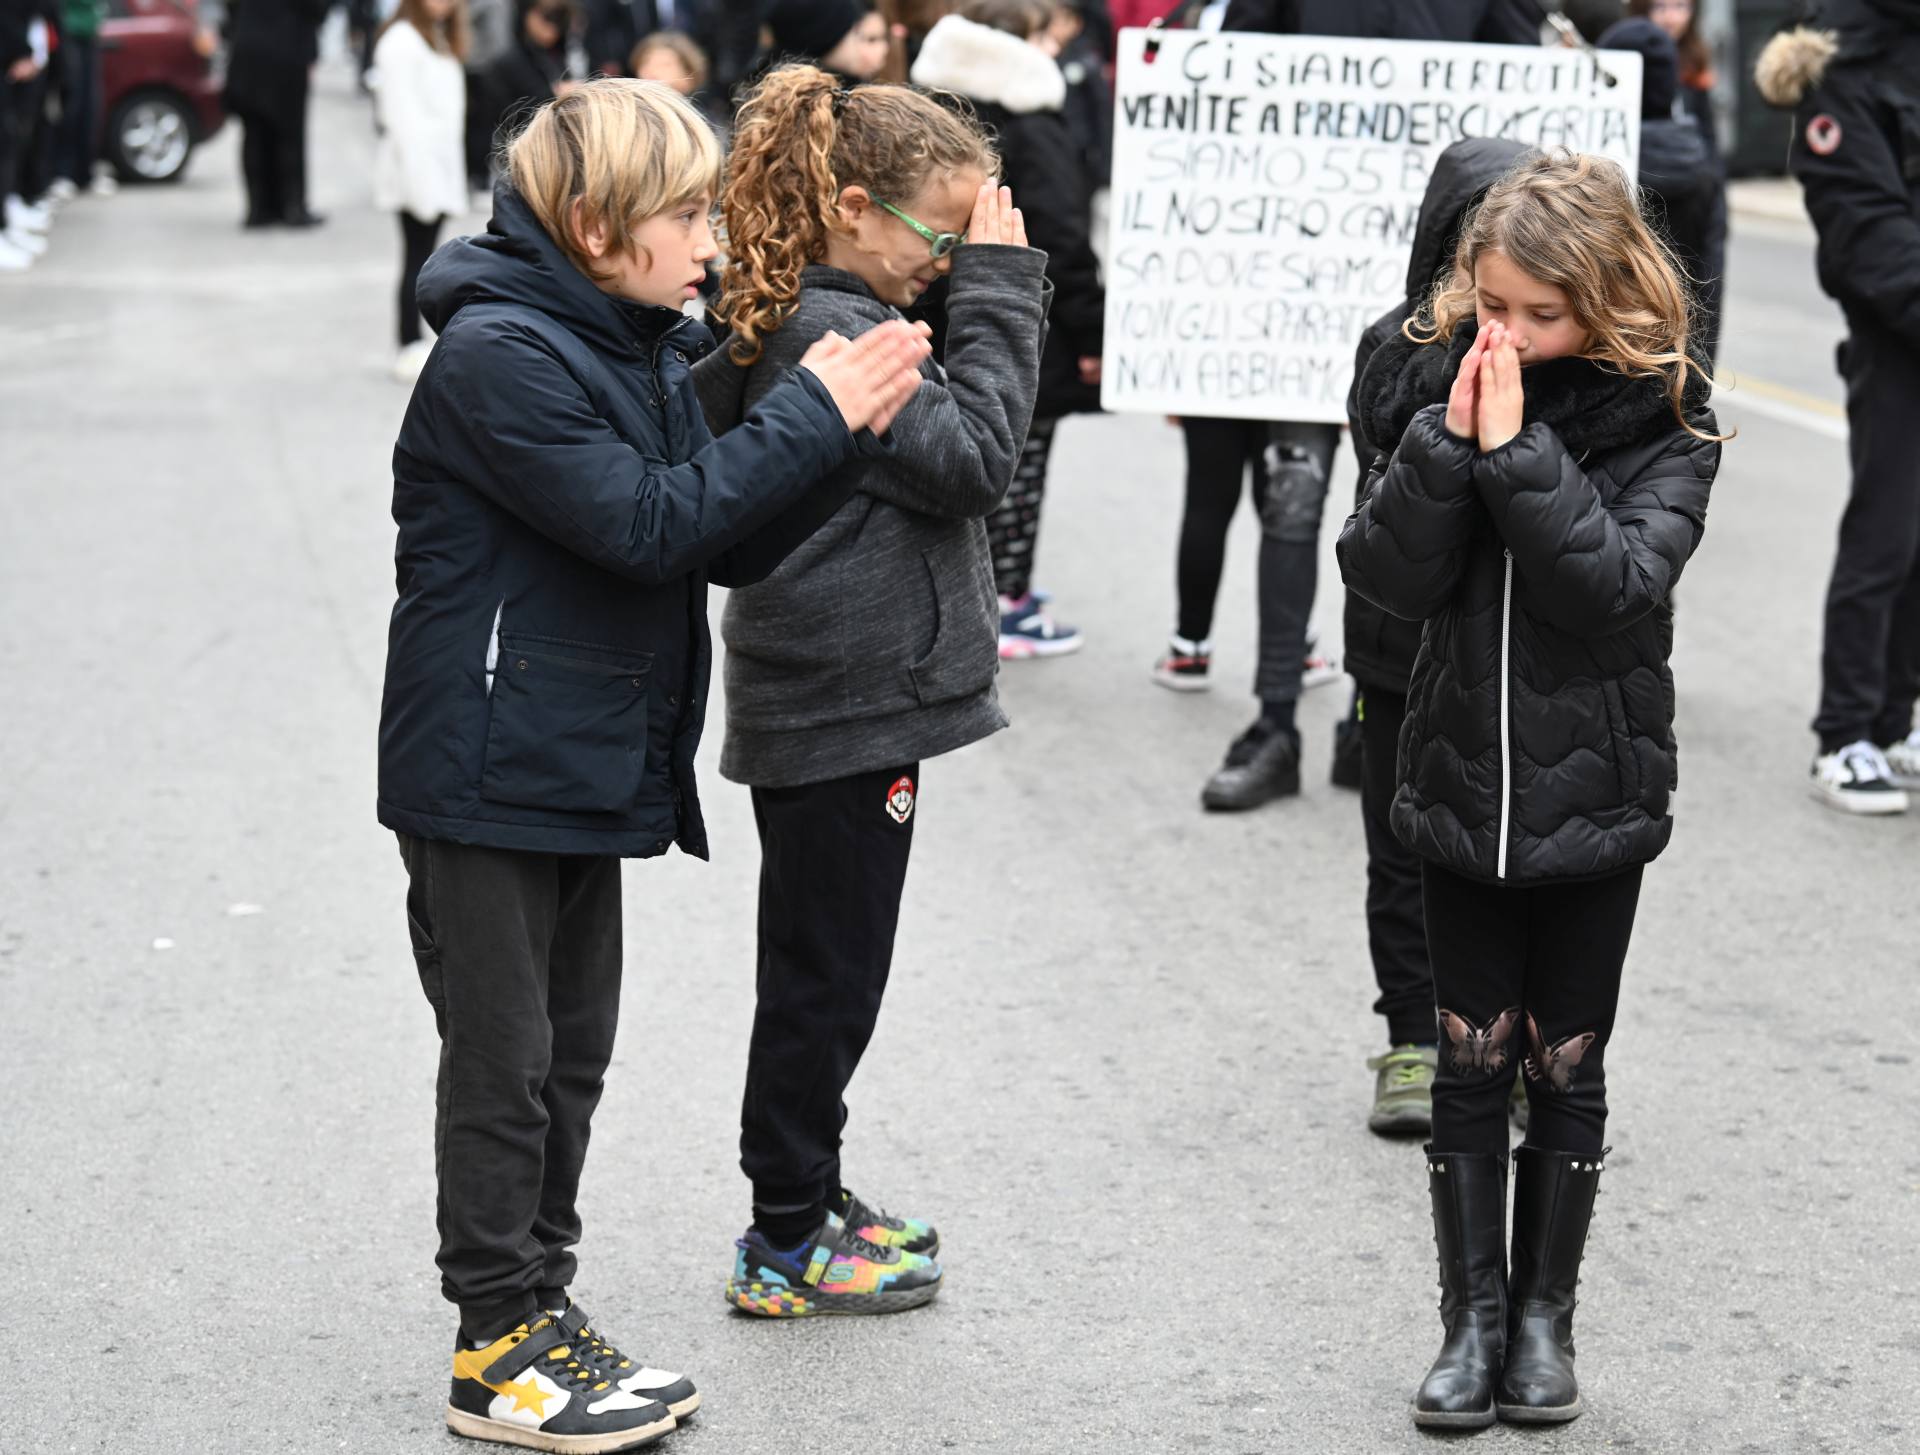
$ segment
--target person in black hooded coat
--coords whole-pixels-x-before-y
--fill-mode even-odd
[[[1373,1010],[1386,1020],[1388,1050],[1368,1062],[1378,1078],[1369,1127],[1381,1134],[1424,1133],[1430,1129],[1432,1081],[1438,1058],[1433,986],[1422,907],[1420,858],[1395,838],[1388,817],[1398,783],[1397,744],[1406,713],[1406,696],[1421,637],[1421,623],[1402,620],[1349,588],[1344,623],[1347,671],[1356,679],[1361,758],[1361,805],[1368,859],[1366,905],[1369,945],[1378,993]],[[1373,355],[1413,317],[1435,287],[1451,275],[1460,231],[1470,210],[1496,181],[1528,152],[1523,144],[1496,138],[1474,138],[1450,145],[1437,159],[1422,202],[1407,273],[1407,298],[1370,325],[1357,350],[1348,408],[1352,445],[1361,467],[1355,495],[1356,509],[1364,498],[1369,478],[1398,442],[1369,439],[1358,389]]]
[[[1789,160],[1818,233],[1816,262],[1820,284],[1842,307],[1849,329],[1837,361],[1847,383],[1852,480],[1825,606],[1821,697],[1813,727],[1819,740],[1810,780],[1816,796],[1838,810],[1871,814],[1905,811],[1910,791],[1920,789],[1920,736],[1912,721],[1920,684],[1920,454],[1912,445],[1912,413],[1920,392],[1920,0],[1819,0],[1810,23],[1775,36],[1759,58],[1755,78],[1770,104],[1795,108],[1795,133]]]
[[[1434,1092],[1428,1179],[1441,1265],[1446,1340],[1415,1401],[1415,1421],[1438,1427],[1569,1420],[1582,1410],[1573,1364],[1573,1300],[1606,1134],[1605,1066],[1644,866],[1667,846],[1676,777],[1671,592],[1700,541],[1720,452],[1702,375],[1686,361],[1686,295],[1620,167],[1595,157],[1531,157],[1493,186],[1464,229],[1451,275],[1410,326],[1383,339],[1355,389],[1358,420],[1374,447],[1396,442],[1340,536],[1336,553],[1349,588],[1423,629],[1400,739],[1391,828],[1424,861],[1421,886],[1442,1045]],[[1508,1099],[1515,1062],[1524,1062],[1530,1126],[1516,1160],[1511,1279],[1504,1251]]]
[[[307,207],[306,134],[310,72],[318,53],[317,30],[330,8],[330,0],[234,0],[226,19],[229,47],[226,99],[228,108],[243,121],[242,163],[248,203],[245,224],[252,229],[279,224],[305,228],[323,221]]]

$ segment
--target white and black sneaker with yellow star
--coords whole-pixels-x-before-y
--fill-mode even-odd
[[[588,1357],[588,1344],[567,1334],[551,1315],[539,1315],[483,1348],[456,1347],[446,1422],[452,1432],[469,1438],[570,1455],[600,1455],[644,1446],[675,1428],[676,1418],[664,1403],[624,1388]]]
[[[556,1316],[558,1326],[580,1356],[597,1367],[620,1388],[640,1397],[664,1404],[679,1421],[696,1411],[701,1403],[699,1392],[691,1380],[681,1374],[643,1365],[626,1356],[592,1327],[587,1313],[576,1303],[570,1302],[566,1311]]]

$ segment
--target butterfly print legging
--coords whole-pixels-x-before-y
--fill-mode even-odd
[[[1502,888],[1467,879],[1429,863],[1423,866],[1422,891],[1439,1026],[1439,1070],[1433,1090],[1432,1148],[1437,1152],[1504,1152],[1508,1149],[1507,1104],[1517,1074],[1523,1078],[1529,1103],[1528,1145],[1541,1149],[1596,1156],[1603,1150],[1606,1112],[1604,1069],[1642,878],[1640,866],[1598,880]]]

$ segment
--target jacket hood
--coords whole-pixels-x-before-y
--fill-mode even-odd
[[[1796,108],[1810,91],[1820,84],[1833,59],[1872,61],[1887,47],[1903,39],[1920,38],[1920,0],[1815,0],[1806,23],[1776,34],[1762,50],[1755,64],[1755,82],[1765,101],[1782,109]]]
[[[952,14],[941,18],[928,33],[910,73],[914,85],[950,91],[980,102],[997,104],[1016,114],[1062,110],[1066,97],[1066,80],[1057,63],[1042,50],[1014,36]]]
[[[421,313],[436,333],[443,333],[462,307],[481,302],[507,303],[538,310],[598,349],[625,352],[637,341],[651,343],[678,327],[689,333],[700,352],[712,342],[703,326],[674,309],[622,300],[604,293],[566,259],[510,183],[496,186],[493,214],[485,234],[455,239],[436,251],[421,271],[417,292]]]
[[[1410,255],[1406,297],[1417,302],[1425,298],[1442,272],[1450,267],[1466,215],[1492,185],[1531,151],[1525,144],[1497,138],[1472,138],[1451,144],[1439,156],[1426,189]]]
[[[1615,23],[1604,32],[1599,43],[1601,48],[1638,52],[1643,58],[1641,115],[1643,119],[1671,117],[1679,92],[1679,58],[1676,44],[1662,29],[1649,19],[1634,17]]]

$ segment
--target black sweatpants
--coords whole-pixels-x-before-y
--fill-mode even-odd
[[[887,979],[911,846],[920,770],[912,764],[794,788],[753,788],[752,796],[762,852],[759,901],[757,995],[742,1113],[741,1165],[751,1184],[756,1221],[814,1226],[840,1188],[840,1141],[847,1113],[843,1095],[874,1032]]]
[[[1907,737],[1920,687],[1920,455],[1912,445],[1912,413],[1920,395],[1920,350],[1869,320],[1849,313],[1849,335],[1839,349],[1839,364],[1847,382],[1852,488],[1840,525],[1838,547],[1825,608],[1821,701],[1814,725],[1824,752],[1867,737],[1883,746]]]
[[[1389,1045],[1430,1044],[1435,1041],[1435,999],[1422,904],[1421,859],[1394,837],[1389,821],[1390,806],[1398,788],[1397,745],[1406,710],[1406,696],[1373,687],[1363,687],[1359,701],[1362,760],[1361,804],[1368,856],[1366,906],[1370,950],[1378,991],[1373,1010],[1386,1019]]]
[[[987,521],[989,545],[998,594],[1017,601],[1031,590],[1033,565],[1050,457],[1058,419],[1033,419],[1003,503]]]
[[[437,216],[430,221],[423,221],[403,209],[398,215],[402,239],[403,259],[398,298],[398,330],[400,343],[403,347],[419,341],[422,336],[422,322],[417,303],[417,282],[420,271],[434,251],[445,216]]]
[[[241,153],[250,222],[277,222],[307,211],[306,140],[309,76],[306,66],[283,68],[275,77],[275,98],[270,108],[250,105],[239,113],[243,128]]]
[[[1505,1153],[1508,1147],[1507,1105],[1516,1065],[1524,1063],[1529,1110],[1528,1146],[1596,1157],[1603,1151],[1606,1113],[1604,1069],[1642,877],[1640,866],[1598,880],[1502,888],[1467,879],[1427,862],[1423,867],[1423,899],[1439,1021],[1440,1068],[1433,1088],[1433,1151]]]
[[[489,849],[400,836],[401,853],[409,871],[408,918],[419,974],[441,1038],[434,1138],[442,1293],[460,1308],[461,1328],[470,1339],[492,1341],[537,1307],[558,1308],[573,1277],[581,1222],[575,1205],[590,1129],[614,1043],[622,969],[620,860],[609,856],[563,856]]]
[[[1258,571],[1259,646],[1254,693],[1263,702],[1297,701],[1307,632],[1317,583],[1318,539],[1331,462],[1340,438],[1335,425],[1182,418],[1187,457],[1186,500],[1179,545],[1177,635],[1196,641],[1209,638],[1224,560],[1225,541],[1249,464],[1262,534]]]

